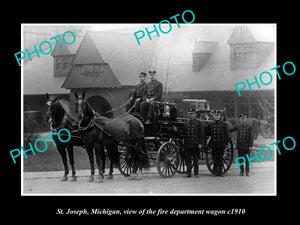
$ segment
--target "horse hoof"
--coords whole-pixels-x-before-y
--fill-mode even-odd
[[[94,182],[97,183],[102,183],[103,182],[103,178],[100,176],[96,177],[96,178]]]
[[[71,176],[69,179],[70,182],[76,182],[77,181],[77,177],[75,176]]]
[[[110,175],[107,175],[106,179],[113,179],[113,175],[112,174],[108,174]]]
[[[60,181],[67,181],[68,179],[68,177],[66,176],[64,176],[60,178]]]
[[[87,180],[87,182],[93,182],[94,178],[94,176],[89,176]]]
[[[137,174],[134,173],[130,175],[128,179],[129,180],[135,180],[137,175]]]

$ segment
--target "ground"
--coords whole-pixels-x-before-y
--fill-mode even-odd
[[[275,194],[276,182],[275,172],[276,168],[274,158],[274,153],[271,159],[266,161],[262,159],[260,164],[256,159],[252,160],[254,166],[250,168],[251,173],[251,177],[240,177],[238,169],[234,160],[229,171],[227,172],[225,177],[212,177],[203,161],[199,166],[200,172],[200,178],[183,178],[183,174],[176,174],[171,178],[164,178],[160,177],[155,166],[143,174],[143,180],[139,181],[133,181],[123,176],[119,173],[118,169],[114,169],[114,180],[104,179],[104,183],[86,182],[90,173],[88,159],[85,150],[79,147],[75,147],[74,152],[77,182],[64,181],[60,181],[60,178],[63,174],[63,168],[61,160],[57,151],[53,146],[52,148],[49,142],[47,151],[33,155],[28,155],[28,158],[23,160],[24,164],[23,173],[23,185],[22,189],[24,194],[59,194],[66,195],[78,194],[80,195],[85,194],[100,195],[104,194],[113,195],[115,194],[120,195],[132,194],[143,195],[174,195],[178,194],[182,195],[189,194],[205,195],[216,194],[221,195],[260,194],[264,195]],[[262,146],[269,146],[275,140],[262,138],[260,135],[254,142],[254,148],[249,157],[254,157],[254,150],[260,156],[259,151]],[[265,150],[260,153],[265,158],[269,158],[270,152]],[[238,157],[236,150],[234,154],[234,159]]]
[[[177,174],[171,178],[163,178],[158,175],[156,168],[152,168],[143,174],[143,180],[139,181],[131,180],[123,176],[115,169],[114,180],[104,179],[104,183],[86,182],[90,173],[89,170],[80,170],[76,172],[78,177],[76,182],[64,181],[59,180],[64,171],[36,172],[23,172],[23,188],[24,194],[60,194],[65,195],[80,194],[93,194],[124,195],[128,194],[147,195],[174,195],[178,194],[182,195],[186,194],[191,195],[205,195],[216,194],[221,195],[225,194],[228,195],[239,194],[270,195],[275,194],[276,181],[274,171],[275,170],[274,161],[264,161],[260,163],[254,162],[250,169],[251,177],[242,176],[244,177],[239,177],[239,171],[234,163],[231,168],[224,177],[212,177],[208,171],[205,165],[200,165],[200,178],[183,178],[183,175]]]

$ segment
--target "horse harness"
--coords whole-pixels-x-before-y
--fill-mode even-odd
[[[71,137],[79,138],[83,138],[81,136],[75,135],[73,134],[78,134],[80,130],[80,128],[78,129],[74,129],[68,122],[67,124],[68,119],[71,123],[75,123],[74,118],[70,116],[66,111],[62,121],[59,126],[54,128],[52,124],[53,124],[52,118],[51,117],[50,126],[50,130],[56,133],[57,134],[59,130],[61,130],[63,128],[68,128],[69,132],[71,133]]]
[[[132,140],[139,140],[141,138],[145,136],[143,135],[139,135],[134,137],[126,138],[116,137],[118,136],[113,135],[110,133],[102,126],[98,123],[96,122],[98,118],[96,113],[93,114],[95,115],[91,119],[87,126],[83,127],[80,127],[79,125],[79,133],[95,126],[103,132],[106,136],[119,142],[125,145],[125,146],[132,147],[136,148],[138,143],[138,141],[136,145],[133,145],[129,143],[128,142]],[[113,119],[114,120],[109,121],[106,123],[104,125],[111,122],[116,120],[125,115],[124,113],[123,115],[122,115],[118,117]]]

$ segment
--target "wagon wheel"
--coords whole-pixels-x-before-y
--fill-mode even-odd
[[[229,145],[224,149],[224,153],[222,163],[222,174],[225,174],[230,168],[233,160],[234,154],[234,149],[233,144],[231,139],[230,138]],[[213,174],[214,174],[214,161],[212,155],[212,150],[210,147],[206,147],[205,151],[206,157],[206,164],[209,171]]]
[[[170,141],[175,144],[179,150],[179,159],[178,164],[177,171],[179,174],[183,174],[187,172],[187,167],[185,159],[185,150],[183,146],[183,142],[181,141],[184,141],[180,138],[177,138]]]
[[[133,169],[133,164],[132,157],[130,153],[129,151],[128,153],[127,147],[123,145],[119,145],[118,147],[119,155],[119,168],[118,168],[121,174],[127,177],[128,175],[129,177]]]
[[[166,143],[162,144],[158,151],[156,163],[156,165],[159,175],[166,178],[174,176],[178,168],[179,162],[179,157],[180,159],[179,152],[177,147],[174,143],[168,142],[164,142]]]
[[[181,151],[180,149],[179,159],[177,171],[179,174],[183,174],[187,172],[187,167],[185,159],[185,153],[183,148]]]
[[[273,138],[274,136],[274,130],[272,126],[269,126],[265,125],[262,130],[262,132],[261,132],[263,137],[266,138]]]

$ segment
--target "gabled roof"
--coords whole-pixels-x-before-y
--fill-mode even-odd
[[[247,28],[234,25],[221,25],[183,24],[178,28],[172,25],[172,31],[167,34],[161,34],[157,38],[154,32],[150,41],[146,34],[140,45],[138,45],[133,33],[142,29],[141,25],[135,29],[123,29],[112,31],[92,31],[87,33],[81,43],[77,38],[75,43],[67,46],[69,50],[73,55],[72,47],[78,45],[77,57],[73,61],[73,68],[67,77],[63,86],[67,88],[80,87],[119,87],[125,85],[134,85],[138,82],[137,73],[141,71],[147,72],[153,68],[157,70],[157,79],[165,84],[168,73],[168,90],[175,91],[231,90],[235,90],[234,84],[249,79],[250,82],[254,75],[258,75],[264,71],[268,71],[275,66],[275,53],[274,44],[276,40],[275,25],[261,24],[247,25]],[[24,66],[24,93],[44,93],[46,89],[48,93],[69,93],[66,89],[60,88],[64,78],[53,78],[53,57],[43,55]],[[230,43],[241,41],[255,42],[263,55],[256,69],[230,70]],[[84,63],[95,63],[103,63],[103,71],[100,76],[88,76],[72,73],[75,66]],[[211,55],[198,72],[193,72],[193,53],[205,51]],[[263,86],[264,90],[274,88],[274,81],[271,85]],[[151,24],[146,24],[142,27],[151,27]]]
[[[125,32],[119,32],[121,33],[110,31],[112,32],[88,32],[91,38],[97,49],[103,58],[104,62],[109,64],[116,77],[122,85],[135,85],[138,81],[138,73],[141,71],[148,72],[153,63],[155,51],[156,40],[149,40],[144,42],[142,46],[138,45],[133,33],[138,30],[129,29]]]
[[[96,87],[101,88],[114,87],[118,87],[130,85],[135,85],[138,81],[138,74],[140,71],[145,71],[149,70],[153,62],[153,58],[155,49],[155,41],[150,41],[142,46],[141,48],[137,43],[133,35],[134,31],[127,30],[125,31],[121,30],[121,32],[107,31],[91,31],[87,33],[79,48],[76,56],[73,62],[73,67],[81,64],[106,63],[106,70],[105,70],[97,75],[91,77],[81,76],[77,74],[73,68],[67,77],[62,87],[67,88],[73,88]]]
[[[82,36],[76,36],[75,42],[71,45],[65,45],[62,40],[61,36],[57,39],[62,47],[60,50],[55,44],[52,51],[51,55],[46,55],[40,54],[40,58],[36,57],[24,64],[23,71],[23,94],[27,95],[42,94],[46,93],[53,94],[66,94],[70,91],[61,87],[66,77],[54,77],[54,60],[53,56],[57,55],[68,54],[75,54],[83,38]],[[44,49],[45,53],[49,49]],[[65,37],[67,38],[67,34]]]
[[[228,44],[241,43],[251,43],[256,42],[256,40],[253,36],[249,30],[247,26],[237,26],[233,31],[230,37],[227,42]]]
[[[104,63],[104,61],[100,53],[93,42],[89,34],[87,34],[82,42],[74,59],[72,64],[74,65],[83,64],[87,64]]]
[[[81,75],[80,73],[74,72],[75,68],[75,66],[73,66],[68,76],[62,86],[64,88],[70,89],[71,88],[118,88],[122,86],[121,84],[115,76],[109,65],[105,64],[104,64],[101,72]]]
[[[249,33],[251,32],[252,38],[244,39],[240,39],[237,41],[253,41],[257,33],[261,37],[266,37],[263,39],[257,39],[259,44],[266,40],[273,40],[273,43],[268,42],[268,50],[260,60],[256,69],[252,69],[230,70],[230,45],[226,42],[232,38],[233,33],[238,30],[235,25],[205,25],[195,24],[191,26],[186,25],[177,30],[159,38],[157,42],[155,55],[159,63],[156,70],[158,79],[165,84],[168,73],[168,85],[167,89],[171,91],[195,91],[218,90],[235,90],[234,84],[245,80],[254,81],[253,75],[258,75],[264,71],[268,71],[275,66],[275,54],[274,43],[276,39],[276,33],[269,32],[269,28],[264,34],[265,27],[276,27],[273,25],[247,25]],[[199,71],[193,71],[193,61],[192,52],[195,51],[195,44],[200,43],[207,43],[209,42],[216,43],[213,49],[206,46],[199,46],[206,51],[209,51],[211,55]],[[270,85],[261,87],[264,89],[270,89],[274,88],[274,82]],[[252,89],[257,89],[254,85]],[[265,49],[262,45],[261,47]]]
[[[58,40],[58,41],[60,48],[56,44],[51,54],[53,56],[68,55],[72,54],[71,53],[67,46],[63,41],[62,39],[62,35],[60,35],[57,40]],[[75,41],[76,43],[76,40]]]
[[[65,89],[61,88],[61,84],[65,81],[65,77],[54,77],[54,58],[49,55],[41,55],[40,59],[37,57],[30,61],[26,63],[23,69],[23,94],[28,95],[49,93],[50,94],[65,94],[70,92]]]
[[[106,63],[103,59],[101,54],[94,43],[89,33],[87,33],[84,38],[81,44],[73,61],[71,70],[62,86],[64,88],[70,89],[71,88],[113,88],[122,86],[112,70],[110,64]],[[101,64],[102,68],[100,72],[85,73],[81,73],[77,67],[84,64]]]

